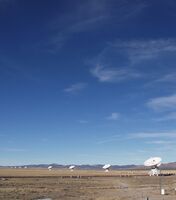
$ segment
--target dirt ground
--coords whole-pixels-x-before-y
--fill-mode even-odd
[[[23,200],[36,200],[40,199],[57,200],[125,200],[147,200],[147,196],[149,200],[176,200],[176,176],[151,177],[142,175],[122,176],[114,176],[112,172],[111,175],[105,174],[102,172],[97,172],[97,177],[95,172],[89,172],[87,177],[85,171],[83,174],[85,175],[80,176],[81,172],[74,172],[74,176],[72,175],[68,176],[54,176],[54,171],[50,177],[47,170],[44,174],[44,171],[37,175],[36,171],[31,172],[29,170],[25,173],[19,170],[20,171],[6,171],[0,170],[0,199],[5,200],[12,200],[16,199]],[[160,184],[165,190],[166,195],[160,195]],[[88,175],[93,174],[92,177]],[[31,174],[29,177],[29,171]],[[9,173],[12,176],[8,176]],[[69,172],[65,173],[68,175]],[[35,174],[35,176],[31,176]]]

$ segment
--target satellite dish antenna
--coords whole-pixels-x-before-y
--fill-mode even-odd
[[[104,165],[102,168],[106,171],[104,172],[109,172],[109,168],[112,166],[109,164]]]
[[[161,164],[162,159],[159,157],[152,157],[148,159],[144,162],[144,166],[149,167],[152,169],[149,171],[149,175],[152,176],[158,176],[160,173],[159,167]]]
[[[53,167],[51,166],[50,166],[49,165],[48,169],[50,172]]]
[[[76,166],[72,165],[69,167],[70,171],[73,171],[75,167]]]

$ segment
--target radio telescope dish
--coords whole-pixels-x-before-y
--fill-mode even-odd
[[[50,172],[53,167],[51,166],[50,166],[49,165],[48,169]]]
[[[70,171],[73,171],[75,167],[76,166],[72,165],[69,167]]]
[[[144,162],[144,166],[149,167],[152,169],[149,171],[149,175],[152,176],[158,176],[160,173],[159,167],[161,164],[162,159],[159,157],[152,157],[148,159]]]
[[[161,164],[161,160],[163,160],[159,157],[152,157],[150,158],[144,162],[144,165],[148,167],[156,166],[160,164]]]
[[[109,164],[104,165],[102,168],[105,169],[105,172],[109,172],[109,168],[112,166]]]

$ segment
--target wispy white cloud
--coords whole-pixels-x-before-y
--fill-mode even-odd
[[[41,138],[41,142],[48,142],[50,140],[47,138]]]
[[[157,72],[157,74],[153,76],[153,80],[152,80],[143,86],[152,88],[154,87],[158,87],[156,86],[162,87],[166,86],[168,89],[168,87],[172,89],[175,88],[176,77],[176,73],[174,69],[174,72],[173,69],[169,69],[169,71],[164,73],[167,73],[163,75],[162,74],[158,74]]]
[[[65,12],[63,15],[59,14],[59,17],[51,22],[50,28],[52,33],[48,41],[47,47],[50,52],[56,52],[70,39],[76,34],[81,33],[86,31],[86,32],[100,28],[104,23],[106,23],[110,16],[110,12],[106,9],[107,1],[103,0],[102,1],[98,0],[92,0],[88,1],[85,1],[78,4],[76,3],[74,4],[71,12]]]
[[[176,143],[176,142],[172,140],[173,141],[163,140],[154,140],[152,141],[148,141],[145,143],[150,144],[154,144],[158,145],[156,144],[161,145],[166,145],[164,144],[168,145],[166,144],[172,144]]]
[[[23,152],[28,151],[26,149],[14,148],[4,148],[1,150],[8,152]]]
[[[146,60],[154,63],[158,70],[160,67],[158,64],[157,59],[163,58],[167,60],[169,56],[176,54],[176,38],[170,38],[166,39],[160,38],[162,39],[152,39],[140,40],[142,39],[134,40],[117,40],[113,42],[108,43],[106,47],[96,56],[90,64],[94,66],[90,71],[93,76],[97,78],[101,82],[113,82],[139,78],[139,77],[144,78],[147,80],[152,81],[153,85],[158,82],[166,82],[170,83],[175,81],[176,75],[175,71],[173,74],[173,68],[163,71],[168,74],[164,75],[162,74],[164,73],[156,74],[149,68],[144,70],[144,67],[146,67]],[[122,66],[114,66],[114,62],[119,63],[119,59]],[[165,57],[162,55],[167,55]]]
[[[55,32],[59,32],[53,36],[50,37],[48,43],[44,46],[47,46],[49,52],[54,53],[61,49],[69,39],[71,39],[74,35],[74,34],[83,32],[92,30],[93,29],[97,29],[100,25],[102,22],[102,21],[106,20],[106,16],[94,16],[96,17],[91,17],[87,19],[76,19],[76,21],[72,22],[72,20],[70,20],[69,25],[62,30],[59,30]]]
[[[174,94],[170,96],[159,97],[151,99],[147,102],[147,106],[148,106],[153,109],[157,111],[170,110],[176,109],[176,94]]]
[[[176,73],[174,72],[167,74],[158,79],[157,79],[154,81],[160,83],[163,82],[172,82],[170,83],[176,82]]]
[[[130,134],[128,137],[128,139],[140,139],[155,138],[176,138],[176,131],[169,131],[167,132],[142,132]]]
[[[99,139],[97,143],[101,144],[106,143],[118,141],[123,141],[136,140],[140,140],[146,143],[162,143],[162,141],[165,141],[169,143],[174,141],[172,140],[176,138],[176,131],[168,131],[162,132],[162,131],[160,132],[140,132],[128,134],[120,135],[118,134],[104,138]]]
[[[76,34],[84,32],[93,31],[91,30],[99,29],[105,25],[107,26],[110,19],[115,18],[117,20],[116,24],[117,26],[119,21],[119,23],[139,14],[146,6],[147,8],[147,3],[143,1],[127,1],[119,0],[117,3],[112,0],[90,0],[88,1],[84,1],[74,4],[71,12],[66,12],[62,15],[60,14],[58,19],[54,19],[51,25],[51,29],[54,33],[49,40],[48,45],[47,45],[50,52],[53,52],[58,50],[71,38]],[[113,8],[116,6],[116,9]]]
[[[119,40],[114,43],[110,44],[114,47],[121,50],[126,52],[130,61],[132,64],[136,64],[138,62],[155,58],[161,54],[161,53],[168,52],[176,52],[176,40],[175,38],[172,38],[168,39],[159,39],[151,40],[153,39],[145,40],[135,40],[123,41]]]
[[[79,123],[83,124],[87,124],[89,122],[86,120],[78,120]]]
[[[114,113],[110,113],[112,114],[105,119],[112,120],[118,120],[120,116],[120,114],[116,112],[112,112]]]
[[[140,78],[140,74],[134,72],[128,69],[118,68],[112,68],[104,67],[101,65],[96,65],[95,67],[90,70],[91,74],[95,77],[101,82],[113,82],[122,81],[126,79]]]
[[[87,87],[87,84],[85,83],[75,83],[77,84],[72,84],[72,85],[64,89],[64,92],[71,94],[77,94],[78,93]]]
[[[82,21],[80,21],[76,23],[69,27],[67,31],[70,33],[77,33],[87,31],[91,29],[94,29],[96,24],[101,23],[101,21],[105,20],[108,18],[105,16],[97,16],[93,18],[89,18]]]
[[[176,120],[176,112],[173,112],[169,113],[162,117],[154,119],[157,121],[165,121],[172,120]]]
[[[104,138],[99,139],[96,143],[97,144],[103,144],[110,143],[114,142],[119,141],[122,139],[121,136],[122,135],[114,135],[112,136],[111,136]]]

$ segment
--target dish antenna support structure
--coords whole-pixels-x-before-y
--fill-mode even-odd
[[[144,166],[149,167],[150,167],[149,175],[152,176],[158,176],[160,173],[159,167],[161,164],[162,159],[159,157],[152,157],[148,159],[144,162]]]
[[[104,165],[102,168],[106,171],[104,172],[109,172],[109,168],[112,166],[109,164]]]

